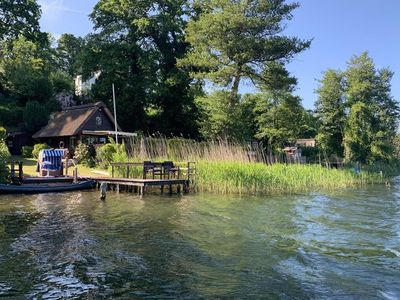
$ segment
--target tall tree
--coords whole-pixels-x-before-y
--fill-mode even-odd
[[[47,101],[52,95],[52,85],[49,76],[52,70],[52,57],[50,48],[43,48],[38,44],[28,40],[21,35],[18,39],[14,40],[12,44],[6,47],[3,51],[4,56],[0,63],[0,69],[2,69],[5,80],[4,86],[6,91],[23,105],[29,100],[33,100],[43,102]]]
[[[306,124],[303,123],[306,112],[302,106],[300,98],[292,95],[298,80],[291,75],[285,68],[283,64],[278,62],[268,62],[261,75],[267,80],[259,84],[264,92],[264,97],[258,98],[254,110],[256,116],[257,132],[256,137],[267,142],[268,146],[273,150],[278,151],[289,142],[299,137]]]
[[[71,34],[62,34],[60,38],[58,39],[57,43],[56,52],[58,60],[58,65],[61,70],[65,72],[71,76],[75,76],[81,71],[78,64],[79,56],[83,48],[84,44],[84,39],[80,37],[77,37]]]
[[[199,6],[200,13],[197,18],[190,19],[187,30],[187,41],[192,45],[192,49],[180,63],[194,67],[193,76],[209,80],[218,85],[230,88],[229,106],[233,106],[237,104],[239,86],[242,79],[247,78],[254,82],[266,83],[269,79],[262,75],[267,66],[267,62],[288,61],[296,54],[302,51],[310,46],[310,41],[304,40],[294,37],[287,37],[283,35],[284,23],[292,18],[291,12],[297,7],[298,3],[286,4],[284,0],[255,0],[245,1],[223,0],[201,0],[195,3]]]
[[[41,13],[39,4],[34,0],[0,0],[0,42],[6,40],[12,41],[20,35],[31,41],[42,41],[46,38],[40,31],[39,21]]]
[[[101,71],[101,75],[93,90],[94,96],[99,98],[110,97],[110,83],[115,82],[119,96],[117,105],[120,107],[122,127],[131,130],[158,130],[164,133],[182,134],[196,134],[196,108],[194,104],[194,90],[191,85],[191,81],[187,71],[177,67],[176,60],[184,56],[188,48],[188,44],[184,39],[184,32],[188,16],[187,4],[186,0],[161,1],[137,0],[123,0],[117,1],[101,0],[95,7],[91,17],[100,33],[92,35],[88,44],[89,51],[85,61],[86,76],[91,71]]]
[[[390,82],[393,74],[388,68],[376,70],[373,60],[369,57],[366,51],[359,56],[355,56],[350,59],[346,72],[347,94],[347,104],[350,110],[349,120],[346,125],[345,134],[345,154],[347,159],[364,162],[378,160],[386,160],[391,158],[394,150],[393,145],[393,140],[395,136],[398,125],[399,109],[398,103],[394,100],[391,94],[391,87]],[[363,136],[368,133],[368,137],[361,139],[355,138],[356,132]]]
[[[318,133],[316,138],[320,148],[321,148],[328,157],[334,155],[339,157],[343,157],[343,137],[346,118],[345,115],[345,101],[344,78],[342,71],[328,70],[324,74],[322,79],[320,82],[320,87],[317,89],[318,99],[316,103],[316,113],[320,123]]]

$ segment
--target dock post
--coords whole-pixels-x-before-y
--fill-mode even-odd
[[[18,162],[19,168],[19,173],[18,178],[19,176],[19,180],[22,184],[23,178],[23,162],[21,161]]]
[[[107,183],[103,182],[101,182],[100,185],[100,192],[99,199],[104,200],[106,199]]]
[[[169,184],[169,195],[172,195],[172,184]]]
[[[161,185],[161,194],[165,193],[164,192],[164,185]]]

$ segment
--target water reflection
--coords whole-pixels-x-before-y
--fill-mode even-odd
[[[396,184],[389,189],[378,187],[360,190],[350,190],[328,195],[319,194],[266,197],[232,197],[205,194],[176,197],[148,196],[142,199],[126,194],[110,194],[106,202],[98,201],[97,194],[91,192],[23,197],[1,197],[0,208],[0,296],[59,299],[66,298],[318,298],[337,297],[394,298],[400,295],[397,282],[400,277],[399,243],[400,189]]]

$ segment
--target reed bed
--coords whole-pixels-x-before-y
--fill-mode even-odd
[[[331,190],[368,184],[382,183],[386,180],[377,172],[362,172],[358,175],[351,169],[329,169],[318,164],[309,164],[289,163],[281,156],[273,155],[265,151],[262,145],[253,143],[249,145],[221,140],[205,142],[198,142],[180,138],[168,139],[161,137],[141,137],[132,138],[126,146],[127,153],[117,153],[113,160],[117,162],[153,160],[151,161],[161,161],[170,160],[176,162],[196,161],[197,165],[197,171],[195,177],[195,186],[198,190],[226,194],[230,193],[249,194],[294,193],[309,192],[321,190]],[[141,170],[137,168],[132,168],[130,176],[134,177],[139,175]],[[122,175],[124,170],[120,170]]]

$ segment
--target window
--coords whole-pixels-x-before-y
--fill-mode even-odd
[[[97,126],[101,126],[102,124],[102,118],[99,116],[97,116],[96,119],[96,124]]]

